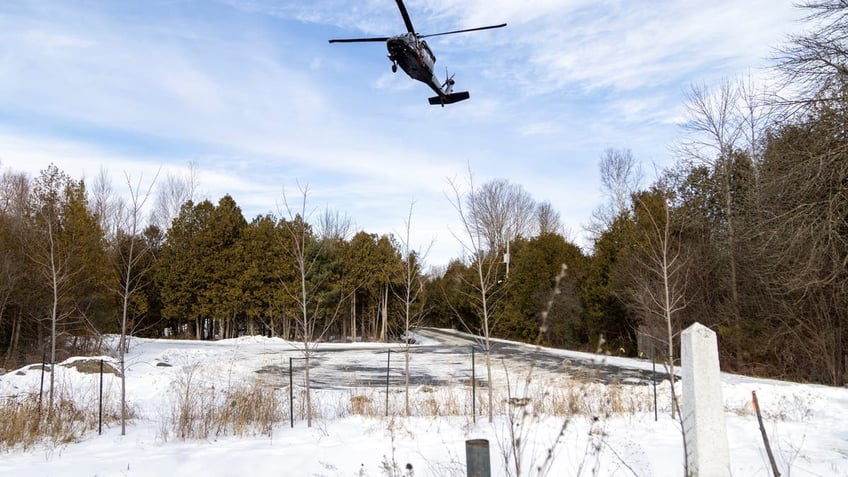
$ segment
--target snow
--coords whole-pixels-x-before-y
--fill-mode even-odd
[[[683,476],[684,462],[680,425],[669,416],[668,382],[658,384],[659,417],[654,421],[652,386],[624,384],[567,383],[555,372],[535,368],[530,391],[523,388],[529,366],[516,366],[520,359],[493,365],[498,383],[510,382],[511,396],[552,397],[573,393],[588,412],[569,416],[528,414],[511,423],[507,413],[506,386],[496,387],[497,414],[492,424],[482,415],[474,423],[468,410],[470,396],[466,355],[446,353],[437,341],[419,336],[410,361],[413,372],[440,377],[433,385],[414,384],[410,393],[417,406],[414,417],[401,417],[403,406],[402,379],[403,359],[399,346],[371,343],[321,344],[316,352],[314,401],[319,415],[311,428],[300,418],[290,427],[288,411],[288,357],[302,362],[298,344],[272,338],[249,337],[211,342],[134,339],[127,357],[127,395],[135,416],[122,437],[118,422],[85,434],[79,442],[63,445],[39,444],[29,448],[0,450],[0,476],[252,476],[403,476],[409,463],[415,476],[465,476],[465,440],[489,439],[493,476],[518,475],[512,463],[505,465],[504,454],[511,451],[510,428],[522,436],[522,475],[537,475],[536,466],[544,464],[548,449],[552,449],[551,476]],[[751,403],[751,391],[757,393],[771,443],[783,476],[848,476],[848,389],[786,382],[725,374],[721,375],[733,476],[771,476],[771,472]],[[286,416],[267,434],[181,440],[164,431],[180,385],[189,374],[204,389],[225,389],[257,380],[278,390]],[[57,390],[96,407],[100,376],[67,366],[73,359],[55,367]],[[0,400],[38,392],[41,381],[40,365],[30,365],[0,376]],[[564,359],[592,359],[626,368],[651,369],[650,361],[560,351]],[[120,379],[108,372],[103,379],[107,405],[114,409],[119,399]],[[384,417],[386,348],[392,348],[390,407],[392,417]],[[352,414],[350,404],[353,397],[362,395],[373,409],[369,415]],[[477,358],[477,378],[485,372],[482,355]],[[295,374],[296,391],[302,391],[302,375]],[[117,368],[114,358],[103,356],[104,361]],[[422,411],[425,402],[439,412]],[[478,400],[486,389],[477,389]]]

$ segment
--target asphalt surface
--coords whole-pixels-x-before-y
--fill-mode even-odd
[[[491,340],[491,355],[495,379],[502,379],[507,375],[514,377],[524,375],[528,372],[560,378],[567,378],[588,382],[648,385],[652,383],[653,371],[610,364],[604,356],[597,355],[576,356],[562,351],[497,340]],[[349,345],[319,346],[310,360],[310,381],[314,389],[338,389],[360,387],[385,387],[388,379],[389,386],[404,385],[405,351],[407,347],[403,343],[372,345]],[[485,356],[482,340],[469,334],[450,330],[423,328],[414,332],[426,338],[426,344],[409,345],[409,379],[412,386],[439,386],[455,384],[466,385],[473,379],[482,387],[486,386]],[[273,364],[258,369],[257,373],[277,376],[288,380],[290,364],[293,380],[302,380],[305,362],[301,352],[288,352]],[[658,382],[666,378],[666,374],[658,369],[655,378]]]

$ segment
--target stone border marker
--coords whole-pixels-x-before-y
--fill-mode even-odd
[[[696,322],[681,333],[681,350],[683,397],[683,425],[688,467],[688,477],[730,477],[729,451],[722,395],[716,333],[704,326]]]

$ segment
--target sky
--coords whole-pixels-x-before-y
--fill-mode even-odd
[[[126,193],[126,175],[134,181],[185,175],[193,163],[198,175],[200,196],[214,201],[231,194],[248,220],[260,214],[283,212],[283,193],[290,200],[306,190],[308,214],[330,209],[350,218],[356,230],[404,237],[411,207],[409,247],[427,253],[429,265],[441,265],[462,254],[460,217],[451,205],[452,182],[462,190],[499,178],[520,185],[538,201],[548,201],[560,215],[570,238],[588,250],[590,244],[585,227],[603,199],[597,161],[607,148],[629,149],[651,179],[656,169],[674,163],[673,146],[681,138],[686,92],[692,84],[710,86],[745,75],[767,82],[774,49],[803,28],[803,13],[791,1],[739,0],[406,0],[415,30],[423,34],[508,22],[507,28],[428,39],[437,59],[437,75],[455,74],[456,90],[470,90],[471,100],[444,107],[429,106],[430,88],[399,71],[393,75],[383,43],[328,44],[330,38],[395,35],[406,30],[398,8],[391,0],[147,0],[143,2],[100,0],[3,0],[0,9],[0,167],[35,175],[52,163],[75,178],[91,181],[105,169],[118,193]]]

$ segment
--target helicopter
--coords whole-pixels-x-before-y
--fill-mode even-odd
[[[424,38],[505,27],[506,23],[481,27],[466,29],[423,35],[416,33],[407,10],[402,0],[396,0],[408,32],[390,37],[355,38],[343,39],[330,39],[329,43],[380,42],[386,42],[388,57],[392,64],[392,71],[397,72],[398,66],[412,78],[428,85],[438,95],[429,98],[429,104],[434,105],[442,105],[456,103],[470,98],[470,93],[466,91],[454,92],[453,88],[455,84],[453,77],[446,72],[446,78],[444,82],[440,82],[433,71],[436,58]]]

